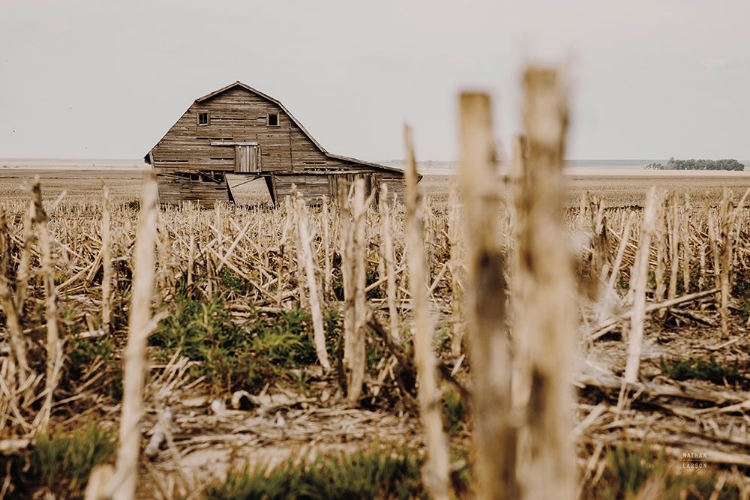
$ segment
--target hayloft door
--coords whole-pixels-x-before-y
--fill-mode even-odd
[[[235,145],[235,173],[256,173],[260,172],[260,151],[258,145]]]

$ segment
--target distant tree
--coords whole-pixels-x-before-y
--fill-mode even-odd
[[[716,171],[720,170],[729,171],[744,171],[745,165],[734,159],[709,160],[703,159],[676,160],[673,156],[665,163],[653,163],[647,165],[643,168],[651,170],[707,170]]]

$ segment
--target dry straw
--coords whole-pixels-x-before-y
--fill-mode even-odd
[[[572,272],[572,260],[566,245],[559,244],[566,239],[562,222],[563,204],[562,176],[568,115],[566,87],[561,76],[556,70],[545,68],[528,68],[524,74],[524,105],[523,120],[528,140],[528,150],[520,191],[521,201],[515,205],[524,212],[518,217],[525,222],[518,227],[516,239],[519,266],[514,289],[519,291],[519,296],[514,298],[514,339],[525,336],[526,351],[519,352],[528,392],[519,396],[518,401],[524,410],[523,426],[519,435],[518,471],[521,497],[529,499],[573,499],[576,491],[575,451],[573,446],[572,354],[577,332],[575,285]],[[594,227],[603,226],[600,206]]]
[[[155,174],[149,171],[144,177],[144,184],[141,205],[141,214],[135,244],[133,259],[133,287],[129,325],[128,339],[124,354],[123,397],[116,471],[109,485],[109,495],[115,500],[131,500],[135,498],[137,483],[141,441],[140,421],[143,414],[143,403],[142,399],[146,377],[147,363],[146,349],[148,336],[151,330],[151,306],[155,275],[155,249],[157,225],[158,193]]]
[[[105,334],[109,334],[112,310],[112,281],[113,273],[112,258],[110,198],[109,188],[105,185],[103,188],[103,203],[102,210],[101,231],[102,247],[101,251],[103,271],[101,288],[102,296],[102,329]]]
[[[655,233],[659,201],[659,197],[656,192],[656,188],[652,186],[647,195],[635,264],[631,272],[631,291],[633,295],[633,306],[631,316],[631,325],[629,335],[629,347],[624,382],[631,384],[636,382],[638,377],[644,330],[644,324],[646,312],[646,292],[648,284],[649,259],[651,244],[651,240]]]
[[[309,299],[309,304],[313,321],[314,337],[314,341],[319,362],[326,372],[330,371],[331,367],[329,361],[325,341],[325,330],[323,322],[323,317],[315,273],[315,265],[312,248],[312,236],[308,228],[308,215],[304,200],[299,197],[295,198],[295,208],[299,239],[299,245],[302,251],[301,255],[307,283]]]
[[[406,184],[406,247],[414,322],[414,355],[419,387],[419,397],[420,415],[425,434],[427,453],[427,460],[422,474],[425,486],[434,499],[450,499],[449,474],[449,462],[447,440],[443,431],[443,425],[440,410],[440,392],[437,386],[436,360],[433,350],[434,327],[429,316],[427,288],[428,284],[427,257],[424,245],[423,219],[420,195],[417,185],[418,179],[412,141],[412,133],[410,127],[406,126],[404,132],[406,151],[405,178]]]
[[[366,250],[367,244],[365,228],[367,208],[371,199],[365,200],[365,188],[363,179],[356,179],[353,186],[353,194],[347,197],[342,190],[340,198],[342,205],[340,236],[341,240],[342,270],[345,302],[344,319],[344,356],[343,363],[346,374],[347,386],[347,401],[353,405],[358,404],[363,388],[366,364],[366,350],[365,327],[367,308],[365,291],[366,285]]]
[[[386,290],[390,324],[390,335],[393,341],[398,344],[401,342],[401,336],[399,322],[399,318],[396,303],[396,282],[395,257],[392,234],[391,213],[391,209],[388,199],[388,189],[387,184],[383,183],[381,187],[379,202],[379,209],[382,218],[381,225],[381,237],[382,241],[381,254],[381,260],[386,278]]]
[[[63,363],[62,341],[60,337],[57,310],[57,295],[55,283],[55,266],[52,256],[50,237],[47,224],[48,218],[42,203],[41,187],[37,175],[32,188],[33,201],[31,207],[31,220],[37,227],[45,295],[45,315],[47,330],[47,354],[44,403],[35,420],[34,427],[38,432],[46,430],[52,410],[53,394],[57,386]]]
[[[497,237],[499,202],[496,187],[490,98],[486,94],[465,93],[460,96],[460,116],[461,150],[460,183],[467,242],[466,246],[467,272],[465,293],[467,330],[471,343],[471,356],[475,387],[473,403],[478,498],[518,498],[518,492],[515,468],[516,431],[511,414],[511,354],[506,322],[506,259]]]

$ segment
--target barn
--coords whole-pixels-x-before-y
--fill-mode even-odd
[[[350,185],[355,178],[362,177],[369,191],[383,183],[388,184],[389,193],[403,193],[403,172],[399,169],[330,153],[316,140],[280,101],[238,81],[195,100],[159,142],[143,158],[156,171],[161,203],[177,205],[184,201],[191,201],[210,208],[217,201],[234,201],[227,174],[240,174],[250,179],[264,179],[274,206],[292,192],[293,185],[312,204],[325,196],[336,199],[340,188]]]

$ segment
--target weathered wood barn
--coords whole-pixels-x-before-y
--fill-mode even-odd
[[[144,160],[156,170],[161,203],[178,204],[183,201],[193,201],[210,207],[217,201],[235,201],[226,174],[238,174],[265,179],[272,202],[276,205],[291,193],[293,184],[306,199],[314,203],[324,196],[336,198],[340,185],[348,185],[357,177],[363,177],[369,189],[377,188],[381,183],[387,183],[390,193],[403,193],[403,172],[399,169],[332,154],[322,147],[281,102],[243,83],[238,81],[197,99],[152,149],[146,155]]]

